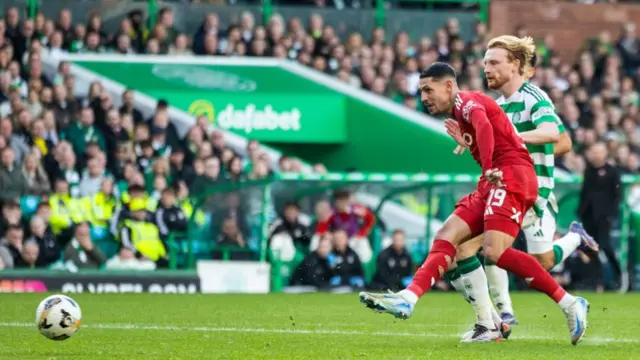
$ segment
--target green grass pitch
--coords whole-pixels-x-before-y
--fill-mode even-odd
[[[131,294],[71,295],[81,305],[83,313],[82,326],[75,336],[63,342],[51,341],[40,335],[34,323],[35,309],[45,294],[0,294],[0,359],[22,360],[33,359],[127,359],[453,359],[595,359],[640,359],[640,294],[585,294],[591,303],[590,324],[586,339],[576,347],[570,344],[564,316],[552,302],[540,294],[520,293],[513,295],[515,308],[521,325],[514,327],[512,339],[501,343],[479,344],[459,344],[459,335],[472,327],[474,317],[471,307],[457,294],[430,293],[421,300],[412,318],[406,321],[399,321],[386,314],[376,314],[359,303],[357,294],[340,295],[318,294],[292,295],[277,294],[263,295],[169,295]]]

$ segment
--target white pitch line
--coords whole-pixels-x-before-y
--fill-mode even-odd
[[[223,327],[191,327],[169,326],[126,324],[93,324],[91,325],[82,325],[82,328],[117,330],[140,330],[163,331],[185,331],[202,332],[235,333],[262,333],[287,334],[339,335],[376,336],[414,337],[421,338],[460,338],[461,334],[416,333],[378,331],[368,332],[353,330],[342,330],[304,329],[277,329],[255,328]],[[640,343],[640,339],[626,338],[613,338],[585,337],[585,344],[620,343]],[[562,340],[558,337],[544,336],[534,336],[522,335],[510,338],[517,339],[544,340]],[[35,324],[22,322],[0,322],[0,327],[35,327]]]

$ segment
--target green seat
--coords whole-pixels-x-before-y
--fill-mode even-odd
[[[111,239],[111,235],[108,228],[106,227],[93,225],[92,227],[91,225],[91,239],[94,241],[101,241],[109,239]]]
[[[30,196],[24,196],[20,198],[20,203],[21,211],[24,217],[28,219],[36,212],[39,203],[41,198],[38,196],[34,196],[28,195]]]
[[[111,258],[117,254],[120,247],[120,243],[109,238],[105,238],[107,239],[97,240],[99,241],[94,241],[94,244],[104,253],[107,258]]]

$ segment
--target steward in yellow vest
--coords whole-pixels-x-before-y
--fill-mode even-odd
[[[149,221],[144,200],[140,199],[133,199],[129,204],[130,218],[124,219],[122,227],[120,231],[120,240],[122,246],[130,249],[135,252],[137,257],[145,257],[155,262],[160,267],[168,265],[166,248],[161,239],[159,229],[154,223]]]
[[[106,176],[101,185],[101,188],[99,192],[90,197],[91,213],[91,225],[108,228],[110,220],[114,216],[115,208],[118,202],[113,193],[114,185],[113,179]]]
[[[58,178],[55,182],[54,193],[49,198],[49,203],[51,210],[51,216],[49,221],[54,235],[59,235],[66,230],[71,229],[72,225],[88,220],[90,212],[90,203],[88,198],[84,198],[80,199],[71,197],[69,193],[69,185],[66,179],[62,178]]]

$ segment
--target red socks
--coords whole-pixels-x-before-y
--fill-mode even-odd
[[[422,266],[418,270],[414,276],[412,282],[406,289],[420,297],[426,292],[428,292],[435,283],[448,269],[447,256],[449,257],[448,261],[452,261],[455,257],[456,249],[450,242],[443,240],[435,240],[427,258]]]
[[[520,277],[526,280],[530,287],[546,294],[550,297],[557,303],[562,299],[566,292],[552,277],[535,258],[528,254],[512,248],[508,248],[501,256],[498,260],[497,266],[511,272]]]

